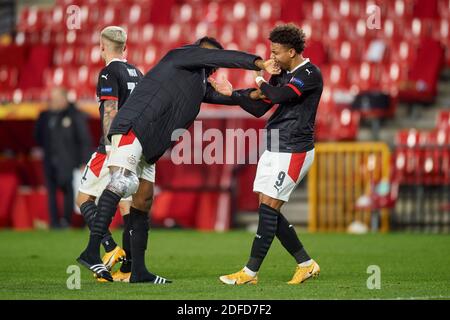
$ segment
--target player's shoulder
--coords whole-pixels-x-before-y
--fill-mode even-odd
[[[322,75],[319,67],[314,64],[310,62],[308,62],[303,66],[294,72],[294,77],[303,81],[322,81]]]
[[[113,74],[116,76],[120,75],[120,74],[126,67],[127,63],[124,61],[112,61],[103,69],[111,74]]]
[[[109,73],[109,69],[107,68],[110,66],[106,66],[102,68],[99,72],[99,77],[100,79],[102,75],[104,76],[108,74]]]
[[[110,63],[105,67],[104,67],[100,73],[100,77],[103,76],[107,81],[106,77],[110,75],[117,79],[122,79],[125,75],[125,77],[129,76],[130,77],[138,77],[138,78],[142,77],[142,74],[140,70],[135,66],[125,61],[113,61]]]

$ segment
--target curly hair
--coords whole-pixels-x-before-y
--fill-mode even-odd
[[[282,44],[290,48],[294,48],[297,53],[302,53],[305,48],[305,34],[301,28],[292,23],[288,23],[290,24],[285,24],[276,26],[271,32],[269,38],[270,42]]]

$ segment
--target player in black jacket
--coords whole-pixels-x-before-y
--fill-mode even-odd
[[[258,72],[255,80],[260,89],[248,92],[238,91],[233,92],[230,82],[213,83],[218,91],[230,97],[230,100],[241,104],[244,109],[258,117],[263,116],[275,103],[280,105],[265,125],[268,133],[267,148],[259,160],[253,189],[260,196],[259,223],[248,263],[241,271],[220,277],[221,282],[232,285],[257,284],[257,273],[276,235],[282,244],[298,263],[297,268],[289,284],[298,284],[319,274],[321,268],[308,254],[299,239],[293,227],[280,212],[281,206],[289,200],[289,196],[307,173],[314,159],[314,127],[316,114],[323,87],[322,75],[319,68],[302,55],[305,43],[304,32],[293,24],[277,26],[270,34],[272,58],[279,64],[282,70],[281,74],[272,76],[268,84]],[[258,105],[242,104],[244,94],[260,101]],[[275,132],[278,137],[273,139]]]
[[[197,116],[202,102],[215,103],[216,94],[207,79],[219,67],[248,69],[253,70],[265,70],[272,74],[280,72],[278,68],[272,60],[264,61],[259,57],[239,51],[225,50],[215,39],[206,37],[193,44],[172,50],[165,55],[159,63],[144,76],[116,116],[109,132],[112,145],[111,153],[108,164],[111,170],[111,179],[98,201],[98,212],[92,227],[89,243],[85,251],[79,256],[78,261],[102,278],[111,281],[110,273],[104,270],[99,254],[101,238],[108,228],[120,198],[133,195],[130,217],[132,234],[131,241],[132,268],[130,282],[166,283],[166,280],[150,273],[147,269],[144,262],[149,230],[148,212],[152,202],[152,185],[141,179],[142,175],[173,143],[172,136],[176,129],[189,127]]]
[[[102,58],[106,65],[99,73],[96,93],[99,104],[99,110],[102,130],[103,134],[99,142],[98,148],[92,155],[86,167],[81,180],[77,199],[77,203],[88,227],[91,229],[97,210],[96,200],[102,193],[109,181],[109,170],[107,164],[107,159],[111,144],[107,137],[112,121],[117,112],[123,105],[136,85],[143,75],[136,67],[126,62],[124,58],[127,36],[125,30],[116,26],[108,26],[102,30],[100,38],[100,49]],[[101,240],[105,250],[105,254],[102,259],[107,269],[111,270],[118,261],[122,261],[121,268],[112,274],[115,281],[127,281],[131,273],[130,228],[129,215],[132,198],[128,197],[121,200],[118,205],[124,221],[123,240],[123,249],[118,246],[108,230]],[[154,182],[154,169],[152,173],[145,176],[148,181]]]

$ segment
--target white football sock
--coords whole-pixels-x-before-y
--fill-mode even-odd
[[[307,267],[311,265],[312,265],[313,261],[311,258],[310,260],[303,262],[299,264],[298,265],[298,266],[303,267]]]
[[[244,272],[248,275],[252,277],[255,277],[257,273],[253,271],[246,267],[244,267]]]

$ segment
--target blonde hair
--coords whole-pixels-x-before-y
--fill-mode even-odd
[[[119,52],[123,52],[124,50],[127,39],[127,35],[124,29],[120,27],[116,26],[109,26],[104,28],[101,32],[101,37],[109,42],[109,47],[114,51]]]

